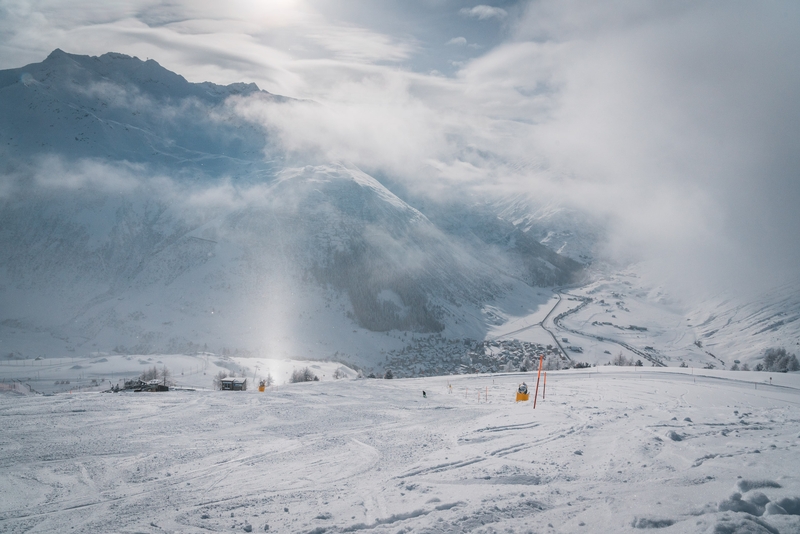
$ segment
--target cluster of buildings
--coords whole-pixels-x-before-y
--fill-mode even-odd
[[[557,347],[512,339],[508,340],[482,340],[466,339],[454,340],[436,336],[415,337],[413,341],[402,349],[388,352],[386,356],[385,367],[392,370],[395,377],[408,377],[441,375],[504,372],[526,370],[531,371],[538,367],[539,355],[544,355],[549,368],[566,367],[568,360],[562,355]]]

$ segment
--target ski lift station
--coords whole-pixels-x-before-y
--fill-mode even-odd
[[[221,383],[221,390],[241,391],[245,391],[247,388],[247,378],[224,378],[220,381]]]

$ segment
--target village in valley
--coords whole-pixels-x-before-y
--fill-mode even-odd
[[[396,377],[411,377],[443,375],[506,372],[521,371],[535,371],[539,364],[539,357],[544,356],[544,368],[550,370],[570,367],[571,361],[556,347],[513,339],[507,340],[451,340],[438,336],[419,336],[413,338],[411,343],[400,350],[393,350],[386,352],[385,367],[391,369]]]

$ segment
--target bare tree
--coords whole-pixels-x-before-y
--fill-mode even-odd
[[[334,379],[340,379],[345,378],[348,376],[347,375],[341,367],[339,367],[334,371],[333,376]]]
[[[156,379],[158,378],[159,374],[157,367],[155,365],[151,368],[146,370],[140,375],[140,379],[145,382]]]
[[[223,379],[228,377],[228,374],[224,371],[220,371],[214,376],[213,380],[213,384],[215,389],[221,389],[222,381]]]
[[[543,366],[545,370],[559,370],[561,366],[560,357],[557,355],[550,355],[545,358]],[[538,365],[532,368],[532,370],[536,370]]]
[[[620,351],[618,355],[612,360],[612,364],[616,366],[629,366],[633,365],[633,359],[630,360],[624,356],[624,354]]]
[[[163,365],[161,371],[161,378],[162,380],[164,385],[171,385],[172,373],[166,366],[167,365]]]

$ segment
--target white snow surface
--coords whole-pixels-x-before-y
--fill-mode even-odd
[[[656,527],[661,532],[800,532],[800,373],[775,374],[683,369],[598,367],[592,369],[550,372],[539,388],[537,402],[514,403],[515,387],[524,380],[535,391],[536,374],[507,374],[392,380],[338,380],[276,386],[264,392],[174,391],[163,393],[60,393],[55,396],[0,394],[0,415],[4,423],[0,443],[0,532],[21,532],[295,532],[634,532]]]

